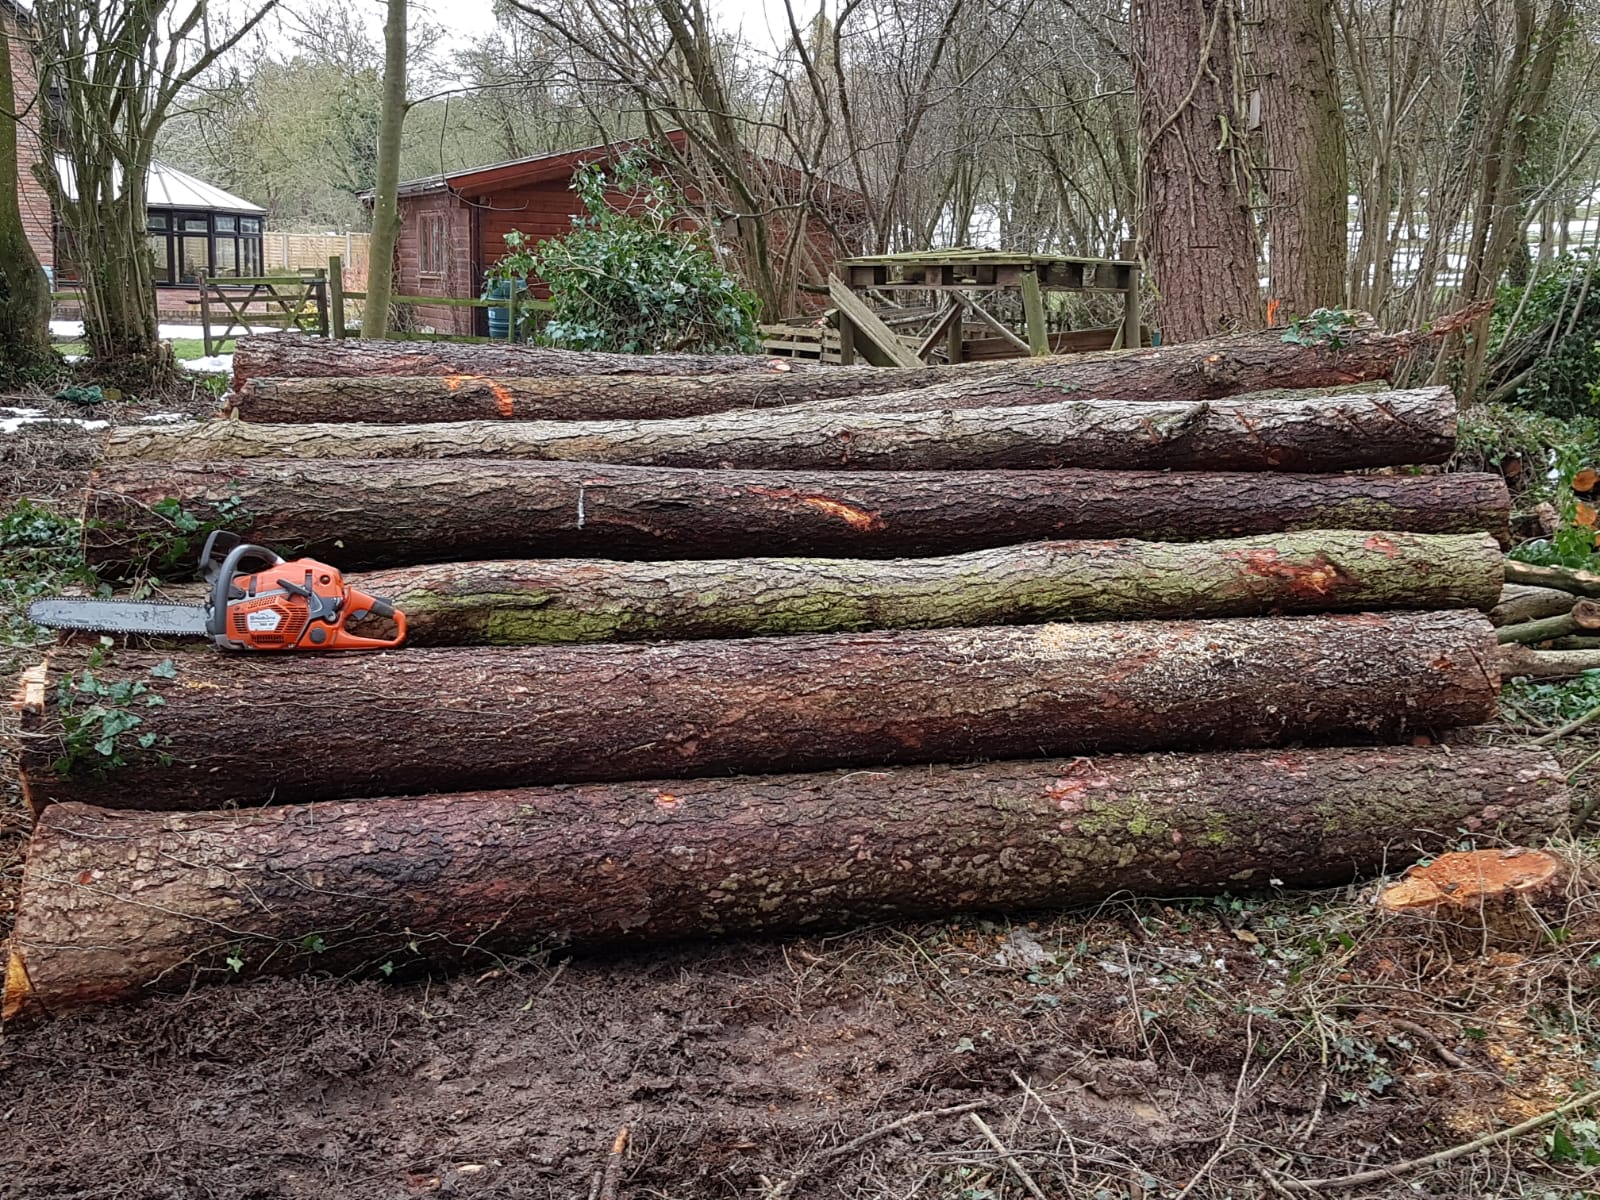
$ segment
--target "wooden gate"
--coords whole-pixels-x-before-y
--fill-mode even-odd
[[[319,268],[290,276],[213,280],[202,274],[197,282],[205,355],[210,358],[224,342],[259,326],[298,330],[325,336],[329,335],[328,283],[325,269]],[[251,311],[252,304],[261,306],[258,311]],[[221,333],[212,332],[219,326]]]

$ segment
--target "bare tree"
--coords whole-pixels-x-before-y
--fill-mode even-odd
[[[36,0],[27,33],[38,69],[41,95],[58,102],[45,117],[61,149],[62,163],[48,155],[38,170],[69,236],[82,279],[86,337],[93,360],[133,381],[156,384],[170,377],[176,364],[159,341],[151,257],[146,234],[147,177],[159,133],[182,92],[262,20],[278,0],[261,0],[232,32],[221,32],[208,15],[206,0],[95,0]]]
[[[382,106],[378,140],[377,173],[374,195],[368,282],[362,321],[362,337],[382,338],[387,336],[393,283],[395,251],[399,233],[398,195],[401,142],[407,107],[407,0],[387,0]]]

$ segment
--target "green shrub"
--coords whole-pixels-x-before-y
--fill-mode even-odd
[[[1522,376],[1510,398],[1514,404],[1556,417],[1600,416],[1600,260],[1590,247],[1564,257],[1540,275],[1529,288],[1501,288],[1490,322],[1488,355],[1491,386],[1500,386]],[[1522,307],[1510,340],[1505,337],[1512,317]]]
[[[757,301],[720,264],[715,250],[703,232],[674,227],[685,212],[671,182],[649,171],[638,155],[621,158],[609,176],[597,163],[580,167],[572,183],[586,212],[573,218],[573,231],[565,237],[543,241],[530,250],[520,232],[506,235],[508,253],[490,270],[490,279],[540,278],[550,290],[551,309],[539,339],[546,344],[570,349],[645,354],[678,352],[751,353],[759,350],[756,323]],[[628,212],[615,211],[605,197],[612,188],[632,198]]]

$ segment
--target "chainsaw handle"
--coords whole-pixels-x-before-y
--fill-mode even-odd
[[[336,650],[364,650],[400,647],[406,638],[407,626],[405,615],[388,600],[365,593],[353,588],[347,588],[337,624],[329,632],[327,641],[317,648]],[[381,617],[392,619],[397,627],[395,637],[388,639],[369,638],[346,632],[345,622],[368,613]]]
[[[259,559],[259,570],[266,570],[285,561],[270,549],[239,541],[227,553],[211,578],[212,592],[210,611],[207,620],[207,632],[215,638],[227,638],[228,610],[236,576],[253,572],[242,569],[247,559],[253,564]],[[211,568],[213,547],[221,531],[216,531],[208,538],[202,558],[202,565],[208,572]]]

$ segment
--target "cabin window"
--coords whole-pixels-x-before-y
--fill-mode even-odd
[[[422,213],[418,231],[419,243],[419,270],[421,274],[438,276],[445,274],[446,251],[445,218],[443,213]]]

